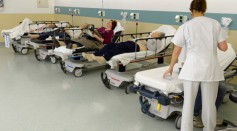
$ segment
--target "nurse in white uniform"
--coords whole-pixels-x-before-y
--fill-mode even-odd
[[[169,67],[163,76],[165,78],[168,74],[172,75],[173,68],[177,60],[183,46],[186,46],[186,59],[182,69],[180,73],[179,78],[183,80],[184,92],[184,101],[182,117],[181,131],[193,131],[193,119],[194,105],[199,85],[201,86],[202,96],[202,105],[204,105],[202,109],[202,119],[204,126],[204,131],[214,131],[216,124],[216,110],[215,103],[217,95],[218,86],[218,82],[224,80],[224,75],[222,70],[218,62],[217,55],[217,48],[223,51],[227,51],[226,35],[222,32],[220,24],[215,20],[204,16],[207,7],[206,0],[193,0],[190,6],[190,10],[192,14],[193,19],[179,27],[172,41],[175,45],[175,47],[172,56],[171,62]]]

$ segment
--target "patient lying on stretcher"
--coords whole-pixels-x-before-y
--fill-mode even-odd
[[[20,24],[13,28],[12,29],[4,30],[1,31],[2,36],[7,35],[9,35],[10,38],[13,39],[19,40],[23,35],[26,36],[29,34],[27,33],[37,33],[48,32],[53,31],[49,28],[51,27],[51,28],[56,26],[57,25],[61,27],[65,27],[66,25],[66,23],[51,24],[43,23],[33,23],[30,19],[26,18],[20,23]]]
[[[32,34],[28,34],[28,36],[33,40],[30,40],[37,43],[45,40],[53,40],[55,47],[57,47],[61,46],[59,42],[57,41],[55,37],[58,37],[60,39],[70,39],[71,36],[70,36],[68,32],[63,32],[65,31],[60,30],[56,24],[49,24],[41,28],[35,30],[31,30],[31,32],[39,32],[46,29],[47,30],[48,30],[47,32],[43,31],[42,33]]]
[[[113,20],[110,20],[107,24],[107,25],[108,26],[95,29],[91,24],[83,24],[79,26],[81,30],[82,29],[83,30],[80,36],[76,38],[69,40],[65,41],[65,43],[69,49],[73,48],[73,46],[80,47],[80,52],[92,51],[100,49],[105,45],[109,43],[111,43],[114,33],[113,31],[117,25],[117,21]]]
[[[90,61],[96,60],[98,63],[103,64],[107,61],[109,61],[112,57],[116,55],[125,53],[136,52],[149,50],[153,51],[156,50],[158,50],[154,48],[158,46],[157,45],[153,46],[155,44],[150,42],[145,43],[147,42],[138,41],[136,44],[134,41],[125,41],[127,42],[115,43],[111,43],[105,46],[101,49],[97,51],[92,54],[88,54],[84,53],[82,54],[84,58],[89,60]],[[157,37],[163,37],[165,34],[162,32],[152,32],[150,36],[154,38]]]

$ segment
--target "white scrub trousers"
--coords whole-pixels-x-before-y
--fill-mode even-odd
[[[193,131],[193,121],[194,107],[195,101],[197,94],[199,86],[200,85],[201,86],[202,100],[202,119],[204,126],[203,131],[214,131],[214,129],[216,126],[216,108],[215,103],[217,95],[218,87],[219,82],[200,82],[183,80],[184,92],[184,101],[182,117],[181,130],[182,131]]]

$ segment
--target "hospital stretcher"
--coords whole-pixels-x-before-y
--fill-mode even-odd
[[[56,63],[58,58],[56,56],[55,58],[54,51],[53,53],[55,47],[55,43],[57,43],[60,39],[62,40],[71,39],[67,37],[65,33],[63,37],[64,38],[59,38],[59,36],[57,36],[58,33],[63,31],[65,27],[57,27],[55,28],[49,28],[52,29],[54,33],[52,37],[50,37],[45,40],[35,39],[31,39],[31,40],[27,42],[27,46],[28,44],[33,50],[34,48],[35,58],[39,61],[49,59],[50,59],[51,62],[55,64]],[[69,23],[67,22],[62,22],[65,23]]]
[[[112,87],[124,88],[125,89],[125,93],[128,94],[129,92],[128,87],[133,84],[134,79],[134,75],[139,71],[146,70],[159,67],[165,66],[164,61],[164,57],[170,56],[172,53],[169,48],[172,39],[174,34],[177,31],[173,27],[165,25],[157,29],[161,32],[165,33],[166,36],[162,37],[154,38],[139,38],[134,41],[136,42],[140,42],[138,41],[146,42],[151,41],[155,43],[157,46],[158,44],[160,48],[156,48],[156,51],[143,51],[139,52],[127,53],[122,54],[112,57],[110,61],[108,62],[111,67],[111,69],[107,69],[106,71],[101,73],[101,79],[104,85],[109,89]]]
[[[54,23],[60,21],[33,21],[33,22],[28,19],[26,19],[22,22],[19,23],[24,25],[20,26],[19,26],[9,30],[4,30],[3,29],[2,34],[5,38],[5,43],[6,47],[10,47],[10,44],[15,52],[19,52],[24,55],[28,54],[30,47],[27,43],[29,40],[30,42],[30,36],[29,38],[28,34],[32,28],[33,30],[38,29],[45,25]],[[37,31],[35,32],[30,32],[33,34],[37,34],[42,32]]]
[[[63,62],[64,63],[65,60],[71,57],[73,57],[73,55],[76,51],[77,50],[81,48],[82,48],[84,47],[80,47],[73,49],[69,49],[65,47],[67,46],[61,46],[59,47],[58,47],[53,50],[53,53],[52,58],[53,56],[56,60],[60,61],[60,66]],[[78,27],[75,27],[71,28],[65,28],[64,31],[65,33],[66,31],[71,33],[70,34],[71,39],[80,37],[81,35],[81,34],[84,30]],[[64,40],[61,40],[65,42],[65,38]]]
[[[5,46],[8,47],[10,47],[11,44],[12,47],[14,52],[18,52],[24,55],[28,54],[29,46],[25,43],[30,40],[30,38],[26,36],[21,36],[21,39],[17,40],[15,39],[11,39],[9,35],[9,33],[4,33],[5,42]]]
[[[75,77],[79,77],[82,76],[83,73],[81,72],[84,70],[90,70],[100,68],[106,67],[106,64],[100,65],[98,62],[94,61],[91,62],[86,60],[82,57],[82,52],[78,52],[69,56],[64,57],[64,58],[67,58],[60,62],[62,63],[60,63],[62,71],[65,73],[70,72],[68,73],[73,73]],[[114,32],[116,32],[113,38],[112,37],[112,42],[115,43],[116,43],[123,39],[125,36],[140,35],[146,34],[146,35],[150,34],[147,32],[143,33],[131,34],[122,34],[122,33],[124,29],[125,28],[121,28],[117,25],[119,28]],[[94,51],[90,51],[90,52],[94,52],[95,50]],[[70,59],[67,59],[68,57]]]
[[[163,79],[163,74],[168,68],[168,66],[148,70],[139,72],[135,74],[135,80],[134,85],[129,88],[130,92],[132,92],[140,94],[139,101],[141,105],[141,110],[143,113],[153,117],[157,116],[166,119],[171,115],[174,114],[178,114],[178,115],[175,121],[175,126],[176,128],[180,128],[181,122],[181,118],[183,98],[183,87],[182,82],[179,78],[178,80],[178,75],[180,70],[179,65],[178,67],[176,63],[172,76],[168,77],[165,79]],[[225,70],[225,76],[233,77],[233,76],[237,75],[236,70],[237,72],[236,68],[228,71],[227,69],[233,62],[236,58],[236,54],[231,45],[232,44],[228,44],[228,51],[224,52],[218,50],[218,60],[222,69]]]
[[[89,49],[91,50],[85,49],[83,50],[84,47],[80,47],[73,49],[67,49],[64,45],[64,47],[55,48],[54,51],[54,56],[60,59],[58,60],[62,61],[60,63],[60,65],[63,65],[68,58],[70,58],[83,59],[81,55],[82,52],[92,52],[96,50],[92,49]],[[91,36],[92,34],[91,30],[92,32],[95,28],[94,25],[89,25],[86,29],[82,29],[78,27],[76,28],[69,28],[64,30],[70,32],[71,39],[72,38],[77,38],[82,36],[86,34],[87,36]],[[115,34],[112,40],[113,43],[115,43],[119,41],[120,36],[121,36],[124,29],[121,25],[120,22],[117,22],[117,25],[115,29],[114,30]],[[64,70],[63,70],[64,72],[66,71]],[[63,67],[62,69],[64,69]]]
[[[73,73],[75,77],[79,77],[82,76],[83,73],[81,72],[84,70],[89,70],[93,69],[106,67],[106,64],[102,64],[102,65],[95,61],[89,61],[83,58],[82,56],[82,52],[77,52],[77,53],[70,55],[70,54],[63,57],[61,58],[64,58],[63,61],[60,62],[61,68],[64,73],[69,72],[69,73]],[[117,42],[117,40],[120,36],[120,33],[122,33],[122,31],[118,31],[120,32],[116,32],[115,37],[113,37],[113,42]],[[96,50],[87,51],[93,53]]]

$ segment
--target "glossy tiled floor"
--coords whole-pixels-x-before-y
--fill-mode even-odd
[[[76,78],[71,74],[65,75],[61,70],[59,65],[44,61],[38,62],[34,57],[32,52],[27,55],[14,54],[12,50],[6,48],[1,45],[0,48],[0,131],[176,131],[174,124],[175,117],[172,117],[167,120],[162,120],[159,118],[152,118],[143,114],[140,110],[140,106],[138,100],[138,95],[134,94],[126,95],[122,89],[115,89],[109,90],[104,87],[100,79],[100,74],[101,70],[92,71],[85,74],[80,78]],[[237,116],[236,114],[237,106],[230,102],[222,106],[219,113],[224,117],[237,122]],[[195,129],[195,131],[200,131],[200,129]]]

